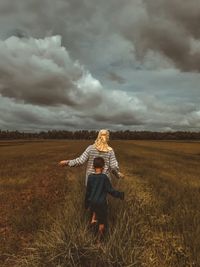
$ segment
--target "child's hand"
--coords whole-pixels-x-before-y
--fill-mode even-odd
[[[63,160],[59,162],[58,165],[61,166],[67,166],[69,161],[70,160]]]

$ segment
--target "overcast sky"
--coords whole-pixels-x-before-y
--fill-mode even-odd
[[[138,130],[171,131],[181,130],[200,131],[200,0],[194,0],[86,0],[20,0],[16,1],[8,0],[1,0],[0,5],[0,129],[5,130],[37,131],[54,129],[61,130],[67,130],[86,129],[91,130],[105,128],[112,130]]]

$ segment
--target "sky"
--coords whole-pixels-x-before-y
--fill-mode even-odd
[[[200,2],[196,0],[88,0],[20,0],[16,1],[8,0],[1,0],[0,5],[0,130],[34,131],[55,130],[96,130],[104,128],[112,130],[189,131],[200,131]]]

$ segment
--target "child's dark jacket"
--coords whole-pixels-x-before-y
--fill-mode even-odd
[[[124,199],[124,192],[120,192],[114,189],[111,184],[109,179],[106,174],[101,173],[99,174],[91,174],[88,176],[88,180],[87,185],[85,199],[85,207],[87,208],[95,206],[102,206],[107,205],[107,202],[106,197],[108,193],[114,197],[122,199]]]

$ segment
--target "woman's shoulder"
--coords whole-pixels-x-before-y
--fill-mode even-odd
[[[112,147],[109,146],[109,152],[113,152],[114,151]]]
[[[86,149],[88,151],[92,150],[93,149],[93,145],[89,145]]]

